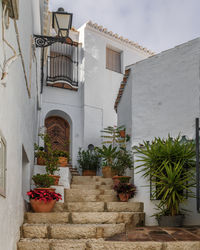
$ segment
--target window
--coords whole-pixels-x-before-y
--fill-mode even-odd
[[[113,71],[120,73],[121,73],[121,52],[119,52],[109,48],[106,48],[106,68]]]
[[[6,171],[6,144],[5,140],[2,136],[0,132],[0,195],[5,196],[6,194],[6,173],[5,175]]]

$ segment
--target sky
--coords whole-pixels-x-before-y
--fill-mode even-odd
[[[90,20],[94,23],[101,25],[110,30],[143,46],[155,52],[159,52],[170,48],[198,37],[200,37],[200,0],[70,0],[50,0],[50,10],[56,10],[60,7],[64,7],[65,11],[73,13],[73,25],[76,29],[86,22]]]

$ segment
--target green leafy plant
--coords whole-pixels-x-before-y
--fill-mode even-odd
[[[154,199],[159,199],[160,201],[158,208],[162,208],[162,214],[164,213],[172,216],[177,215],[181,213],[180,208],[180,204],[184,202],[188,197],[194,197],[194,196],[191,190],[195,183],[194,178],[195,154],[195,145],[193,141],[185,140],[181,139],[180,135],[174,139],[172,139],[169,134],[167,139],[156,138],[150,143],[145,141],[142,146],[134,148],[137,154],[138,152],[138,159],[137,162],[141,163],[137,167],[141,173],[142,172],[144,177],[151,181],[155,188],[152,194]],[[155,214],[157,217],[160,213]]]
[[[44,188],[42,187],[48,188],[52,185],[54,185],[54,178],[46,174],[36,174],[38,175],[34,175],[32,178],[32,179],[34,182],[36,186],[37,187],[39,187]]]
[[[135,185],[128,183],[121,183],[120,181],[120,183],[114,186],[114,189],[117,193],[117,195],[122,194],[120,193],[129,194],[129,198],[135,197],[134,196],[136,192],[136,188]]]
[[[44,147],[42,147],[38,145],[35,143],[34,146],[35,153],[35,157],[39,158],[38,157],[44,158],[45,156],[45,154]]]
[[[55,171],[57,171],[59,170],[58,161],[58,157],[59,156],[55,155],[55,150],[53,150],[49,135],[47,134],[39,134],[39,135],[42,139],[44,142],[45,147],[45,151],[44,158],[45,158],[46,170],[47,174],[49,174],[53,175]]]
[[[112,165],[112,169],[115,174],[119,176],[121,176],[125,173],[126,169],[132,169],[133,167],[133,160],[132,153],[131,153],[125,148],[122,147],[117,151],[115,159]]]
[[[102,157],[104,167],[105,166],[112,166],[115,159],[117,155],[117,147],[113,147],[112,145],[107,146],[103,145],[102,148],[97,148],[97,151],[100,157]]]
[[[59,150],[55,150],[54,153],[55,156],[58,157],[65,157],[69,159],[69,153],[65,151]]]
[[[125,138],[121,138],[120,133],[120,131],[124,129],[124,126],[118,126],[120,127],[114,126],[108,126],[108,127],[101,131],[104,134],[100,137],[104,138],[103,144],[111,144],[113,148],[117,146],[119,145],[117,144],[121,144],[125,143]]]
[[[101,160],[97,151],[98,150],[87,150],[79,149],[77,163],[78,161],[79,167],[83,170],[98,170],[100,167]]]

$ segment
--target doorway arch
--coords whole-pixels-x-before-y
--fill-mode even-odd
[[[45,125],[47,132],[48,136],[49,135],[53,150],[60,150],[70,152],[70,125],[68,121],[63,118],[59,116],[51,115],[53,116],[48,116],[45,120]]]

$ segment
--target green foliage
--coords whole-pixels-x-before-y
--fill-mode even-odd
[[[169,136],[166,140],[160,138],[156,138],[150,143],[145,141],[143,146],[135,148],[138,158],[137,162],[140,162],[140,165],[136,167],[142,172],[144,177],[152,181],[152,184],[156,187],[153,193],[153,198],[158,198],[159,196],[160,202],[158,206],[160,209],[161,207],[165,214],[174,215],[180,214],[180,204],[186,200],[186,191],[188,197],[193,197],[193,193],[191,191],[191,187],[193,187],[195,182],[194,179],[195,153],[195,145],[193,141],[181,140],[180,135],[174,139]]]
[[[104,138],[103,144],[112,144],[113,147],[115,147],[119,144],[121,144],[125,143],[125,139],[120,137],[120,130],[123,130],[124,128],[124,126],[118,126],[120,127],[112,126],[108,126],[108,127],[101,131],[104,134],[100,137]]]
[[[116,175],[121,176],[124,174],[126,169],[130,169],[133,168],[133,161],[132,154],[125,148],[122,147],[117,151],[115,160],[113,162],[112,166],[111,166],[113,171]]]
[[[44,147],[41,147],[35,143],[34,146],[35,153],[35,157],[39,158],[38,157],[44,158],[45,156]]]
[[[59,150],[55,150],[54,153],[55,156],[58,157],[65,157],[69,159],[69,153],[65,151]]]
[[[100,157],[102,157],[103,161],[103,165],[106,166],[112,166],[113,162],[117,155],[117,147],[113,147],[112,145],[107,146],[103,145],[102,148],[97,148],[97,152],[98,152]]]
[[[40,187],[44,188],[42,187],[48,188],[52,185],[54,185],[54,178],[46,174],[36,174],[38,175],[34,175],[32,178],[32,179],[34,182],[36,186],[36,187]]]
[[[98,170],[100,167],[100,162],[101,160],[97,151],[98,150],[92,150],[94,151],[88,150],[79,149],[78,155],[78,159],[77,160],[79,164],[79,167],[83,170]]]
[[[124,183],[120,182],[120,183],[114,186],[114,190],[116,191],[118,195],[122,193],[127,194],[129,194],[129,198],[135,197],[134,196],[136,192],[136,188],[135,185],[128,183]]]
[[[44,142],[45,147],[45,151],[44,158],[45,158],[46,170],[47,174],[49,174],[53,175],[55,171],[57,171],[59,170],[58,161],[58,157],[59,156],[55,155],[55,150],[53,150],[52,145],[50,141],[50,136],[49,138],[48,134],[39,134],[39,135],[42,139]]]

